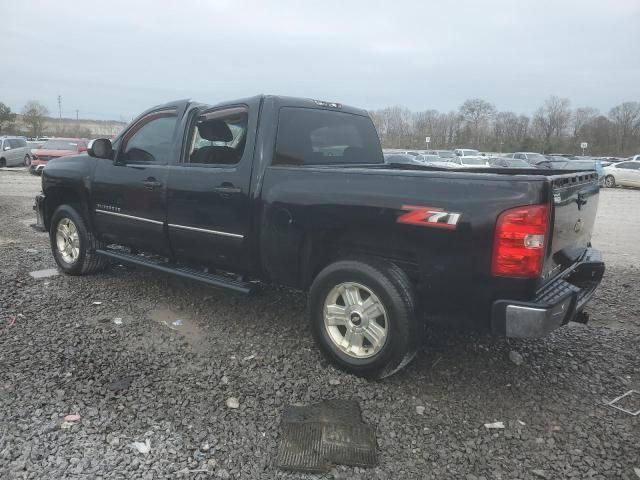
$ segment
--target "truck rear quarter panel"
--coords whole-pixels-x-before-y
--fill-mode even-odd
[[[517,206],[549,202],[549,196],[544,177],[498,175],[454,172],[402,171],[374,168],[271,166],[266,168],[262,188],[262,208],[259,245],[263,271],[272,280],[305,290],[316,273],[331,261],[344,256],[371,255],[388,258],[405,270],[416,284],[424,310],[437,321],[439,312],[447,312],[446,322],[489,327],[490,304],[499,288],[501,298],[523,298],[533,293],[536,281],[492,278],[491,273],[491,257],[495,224],[498,215],[506,209]],[[429,207],[460,215],[457,225],[451,229],[397,223],[398,218],[409,211],[402,206]],[[476,310],[487,318],[478,319],[468,314]]]

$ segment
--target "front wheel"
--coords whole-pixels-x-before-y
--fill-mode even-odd
[[[360,376],[378,378],[389,376],[408,364],[415,354],[421,338],[422,326],[416,321],[414,292],[410,282],[402,270],[389,262],[378,260],[343,260],[331,264],[319,273],[310,289],[308,306],[312,332],[323,354],[338,368]]]
[[[95,250],[103,245],[97,240],[95,236],[87,227],[85,220],[79,212],[79,208],[69,205],[60,205],[53,214],[49,233],[52,251],[57,265],[66,273],[72,275],[81,275],[94,272],[103,268],[106,263],[105,259],[96,255]]]
[[[31,165],[31,157],[29,155],[25,155],[24,160],[24,164],[27,168],[28,167]]]
[[[612,175],[607,175],[605,178],[605,186],[608,188],[612,188],[616,186],[616,182],[614,176]]]

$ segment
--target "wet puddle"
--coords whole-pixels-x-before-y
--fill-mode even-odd
[[[52,277],[57,276],[60,274],[58,270],[54,268],[49,268],[51,269],[47,269],[29,272],[29,275],[35,279],[39,279]]]
[[[180,312],[174,311],[168,308],[157,308],[148,312],[149,318],[165,327],[175,331],[183,336],[192,343],[202,340],[202,332],[192,319],[184,312]]]

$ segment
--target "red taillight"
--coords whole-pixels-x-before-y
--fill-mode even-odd
[[[541,275],[545,249],[545,245],[549,224],[549,213],[546,205],[532,205],[506,210],[499,215],[496,226],[492,264],[492,275],[497,276],[535,278]]]

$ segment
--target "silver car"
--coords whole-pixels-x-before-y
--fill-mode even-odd
[[[23,165],[28,165],[30,162],[30,148],[27,144],[26,139],[21,137],[0,137],[0,167],[7,167]]]

